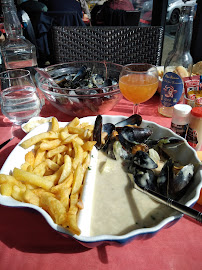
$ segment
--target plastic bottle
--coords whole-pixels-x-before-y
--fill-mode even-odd
[[[193,23],[194,7],[192,6],[184,6],[181,10],[180,19],[178,28],[173,48],[173,50],[169,53],[164,66],[164,74],[162,83],[160,104],[158,110],[161,114],[168,117],[172,117],[173,110],[173,106],[181,101],[183,97],[184,87],[183,81],[183,77],[187,77],[191,76],[192,69],[193,65],[193,61],[192,57],[190,53],[190,49],[192,34]]]
[[[202,107],[194,107],[191,111],[190,119],[190,123],[188,129],[186,139],[190,145],[191,146],[197,151],[201,149],[202,145]]]
[[[35,46],[22,35],[22,29],[21,24],[17,15],[17,11],[13,0],[1,0],[2,5],[2,9],[4,17],[4,26],[6,34],[6,41],[2,44],[1,49],[3,59],[6,70],[7,69],[25,68],[30,70],[32,73],[33,67],[37,66],[36,50]]]
[[[189,105],[185,104],[176,104],[173,109],[173,113],[171,123],[171,130],[172,130],[177,134],[185,138],[186,136],[187,131],[190,119],[190,113],[192,109],[193,108]]]

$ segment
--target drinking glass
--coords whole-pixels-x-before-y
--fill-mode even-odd
[[[10,70],[0,73],[0,98],[1,110],[4,115],[12,122],[16,125],[21,125],[22,123],[26,122],[33,117],[39,115],[42,106],[37,92],[36,87],[28,70],[20,69]]]
[[[130,101],[134,103],[133,110],[133,114],[138,114],[138,106],[139,104],[148,100],[154,95],[158,87],[159,80],[158,77],[158,73],[157,68],[153,65],[145,63],[133,63],[135,64],[130,64],[123,66],[122,70],[119,77],[119,84],[120,90],[125,98]]]

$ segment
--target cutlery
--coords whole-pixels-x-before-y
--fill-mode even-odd
[[[180,212],[181,213],[193,218],[200,223],[202,223],[202,213],[187,206],[183,205],[180,203],[172,199],[165,196],[145,187],[144,188],[140,186],[135,182],[132,174],[128,174],[129,177],[133,185],[133,189],[134,188],[141,192],[146,194],[150,197],[158,202],[162,203]]]
[[[1,144],[0,145],[0,149],[1,149],[15,137],[13,137],[7,140]]]

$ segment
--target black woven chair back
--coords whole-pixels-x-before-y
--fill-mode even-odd
[[[94,60],[101,61],[103,60],[123,65],[130,63],[141,62],[149,63],[160,66],[162,53],[163,33],[163,27],[137,27],[133,26],[107,27],[61,27],[56,26],[52,28],[54,55],[55,63],[86,60]]]

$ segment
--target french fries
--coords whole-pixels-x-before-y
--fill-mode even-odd
[[[81,199],[81,195],[84,178],[90,162],[90,153],[96,142],[92,140],[93,125],[89,125],[89,123],[80,123],[80,121],[76,116],[65,128],[60,128],[57,119],[53,116],[51,130],[34,136],[20,144],[22,148],[27,149],[32,146],[33,149],[28,152],[25,156],[25,161],[20,168],[14,168],[12,175],[0,174],[0,193],[5,196],[11,196],[15,199],[24,202],[39,206],[49,213],[55,223],[69,229],[71,233],[81,234],[77,224],[78,211],[84,207]]]

